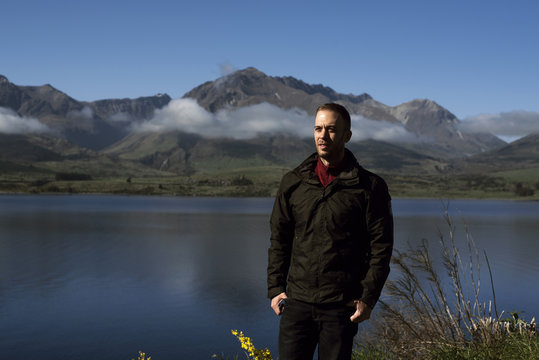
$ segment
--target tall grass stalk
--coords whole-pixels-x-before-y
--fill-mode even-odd
[[[444,354],[448,351],[472,347],[495,348],[513,335],[530,338],[532,346],[538,346],[537,329],[534,319],[529,323],[517,318],[503,319],[504,313],[499,314],[496,305],[492,274],[486,253],[484,257],[487,263],[492,291],[492,299],[483,302],[480,297],[481,279],[480,257],[473,239],[465,224],[466,251],[461,252],[456,245],[455,226],[446,206],[444,217],[448,230],[447,237],[439,230],[441,255],[447,278],[442,278],[435,267],[429,248],[428,241],[423,239],[417,248],[411,248],[404,252],[396,251],[392,260],[393,270],[399,274],[398,279],[388,281],[385,288],[386,296],[380,302],[380,310],[371,322],[372,328],[369,338],[362,340],[363,348],[374,348],[387,353],[386,358],[409,359],[431,359],[436,354]],[[457,358],[468,359],[459,355]]]

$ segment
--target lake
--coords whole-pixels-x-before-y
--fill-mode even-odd
[[[279,319],[271,311],[266,295],[266,259],[269,242],[268,218],[274,200],[269,198],[191,198],[187,197],[0,195],[0,351],[5,359],[88,359],[135,359],[141,349],[155,360],[182,359],[209,359],[212,354],[241,355],[239,343],[230,333],[231,329],[243,330],[258,347],[269,347],[275,355]],[[445,205],[453,218],[459,244],[463,244],[466,225],[480,252],[486,249],[492,269],[499,309],[524,311],[523,316],[528,320],[539,313],[539,260],[539,202],[454,200],[447,203],[436,200],[394,199],[396,248],[404,249],[426,237],[435,250],[439,239],[438,231],[447,232],[443,217]],[[482,277],[482,290],[487,298],[490,294],[489,280]]]

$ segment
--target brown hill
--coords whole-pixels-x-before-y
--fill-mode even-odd
[[[457,172],[470,173],[487,173],[491,172],[518,169],[535,168],[539,167],[539,134],[531,134],[498,149],[461,159],[454,160],[450,170]]]

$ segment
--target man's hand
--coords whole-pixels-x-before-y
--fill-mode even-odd
[[[351,322],[359,323],[361,322],[369,319],[372,310],[370,306],[359,300],[355,300],[348,304],[354,306],[355,306],[356,310],[354,314],[350,317]]]
[[[279,305],[282,300],[287,298],[287,296],[285,292],[282,293],[272,298],[271,303],[271,307],[277,315],[281,315],[282,312],[280,307]]]

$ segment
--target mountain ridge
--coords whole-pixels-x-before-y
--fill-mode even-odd
[[[459,121],[451,112],[431,100],[425,99],[417,99],[392,107],[383,104],[375,100],[367,93],[359,95],[337,93],[332,88],[319,84],[311,85],[292,77],[271,77],[254,68],[250,67],[205,83],[186,93],[182,98],[192,98],[207,111],[214,113],[225,108],[236,108],[259,104],[265,102],[283,109],[299,108],[312,115],[319,104],[327,102],[339,102],[349,109],[350,113],[377,121],[401,124],[409,131],[419,136],[426,136],[465,154],[481,152],[505,144],[492,135],[485,134],[481,136],[467,135],[467,140],[457,128]],[[10,108],[22,116],[33,117],[64,134],[70,141],[97,150],[107,146],[127,135],[132,124],[150,119],[156,110],[164,108],[172,99],[166,94],[161,94],[133,99],[106,99],[90,102],[78,101],[48,84],[40,86],[18,86],[9,82],[3,75],[0,84],[0,106]],[[105,132],[109,132],[108,140],[92,144],[92,140],[96,139]],[[82,141],[85,133],[90,139]]]
[[[232,166],[252,166],[257,163],[289,167],[313,151],[312,140],[283,135],[260,135],[256,138],[243,140],[221,139],[207,139],[202,135],[171,131],[164,133],[132,133],[132,126],[151,119],[157,110],[164,109],[172,100],[167,93],[133,99],[105,99],[88,102],[77,100],[48,84],[40,86],[20,86],[13,84],[4,76],[0,75],[0,106],[10,108],[21,116],[33,117],[55,129],[61,138],[82,149],[78,152],[87,156],[106,156],[115,161],[131,162],[159,171],[166,171],[181,174],[192,174],[205,169]],[[300,109],[311,115],[321,103],[335,101],[347,107],[352,115],[399,125],[417,136],[418,142],[351,141],[350,147],[370,168],[387,172],[437,173],[448,166],[449,159],[484,153],[503,147],[506,143],[489,134],[463,134],[458,127],[460,120],[448,110],[430,99],[415,99],[396,106],[388,106],[377,101],[368,94],[339,94],[330,87],[319,84],[311,85],[291,76],[273,77],[251,67],[204,83],[187,92],[182,98],[194,98],[202,108],[211,113],[265,103],[271,104],[283,109]],[[19,155],[14,150],[6,161],[17,161],[17,157],[26,165],[31,158],[32,144],[40,148],[39,152],[59,161],[66,156],[65,147],[52,146],[53,141],[38,141],[39,135],[21,136],[18,140],[22,151]],[[44,150],[49,150],[57,154],[59,158]],[[50,138],[50,134],[40,138]],[[92,150],[85,153],[84,148]]]
[[[430,146],[428,140],[422,145],[431,155],[442,156],[460,156],[483,152],[504,145],[503,141],[491,134],[464,134],[457,128],[460,122],[455,115],[432,100],[426,99],[416,99],[393,107],[380,103],[366,93],[359,95],[349,94],[345,95],[336,93],[333,89],[320,85],[309,85],[300,80],[289,77],[276,77],[268,76],[254,68],[247,68],[203,84],[186,93],[182,98],[194,98],[206,111],[214,112],[228,108],[237,108],[265,102],[284,109],[299,108],[312,115],[320,104],[330,102],[337,102],[343,105],[354,115],[359,115],[372,120],[400,124],[408,131],[420,137],[429,138],[437,143]],[[292,84],[294,87],[287,87],[283,84]],[[437,146],[443,147],[442,152]]]
[[[38,86],[19,86],[12,83],[4,76],[0,74],[0,107],[8,108],[14,111],[20,116],[34,118],[47,126],[60,136],[77,145],[94,150],[98,150],[118,141],[128,133],[127,127],[112,116],[124,113],[129,115],[128,121],[141,121],[150,117],[155,109],[165,106],[171,99],[167,94],[161,94],[151,97],[143,97],[136,99],[108,99],[91,102],[78,101],[49,84]]]

